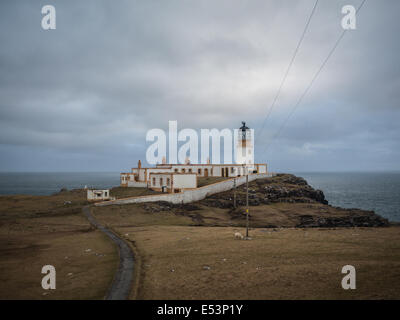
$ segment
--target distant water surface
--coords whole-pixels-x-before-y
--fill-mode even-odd
[[[400,173],[318,173],[296,172],[295,174],[306,179],[310,185],[323,191],[327,199],[331,205],[349,208],[359,208],[367,210],[372,210],[390,220],[400,222]],[[62,188],[72,189],[88,187],[103,188],[109,188],[120,185],[119,172],[109,172],[71,173],[61,172],[59,173],[0,173],[0,194],[16,194],[49,195],[58,191]]]
[[[87,187],[104,188],[109,188],[120,185],[120,175],[116,172],[91,172],[87,173],[55,172],[36,173],[30,172],[28,173],[0,173],[0,194],[18,194],[41,195],[48,195],[60,191],[61,188],[74,189]]]
[[[358,208],[366,210],[372,210],[384,217],[392,221],[400,222],[400,173],[357,172],[347,173],[315,173],[299,172],[295,175],[305,178],[311,186],[324,192],[326,198],[331,205],[347,208]]]

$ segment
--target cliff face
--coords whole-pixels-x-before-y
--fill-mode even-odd
[[[249,211],[256,212],[258,216],[263,212],[267,217],[272,208],[276,209],[283,208],[280,213],[283,217],[286,215],[288,221],[275,226],[316,227],[380,227],[389,225],[389,221],[371,211],[355,209],[346,209],[333,207],[329,205],[323,192],[315,189],[310,186],[305,179],[289,174],[280,174],[274,177],[255,181],[249,184],[249,207],[255,207]],[[230,209],[232,215],[237,217],[243,209],[242,207],[246,205],[246,191],[245,186],[241,186],[236,190],[237,208],[233,208],[233,199],[234,195],[233,190],[211,196],[199,203],[207,206]],[[308,206],[304,205],[300,206],[294,204],[311,204]],[[280,221],[285,221],[285,219],[280,219]],[[278,207],[277,204],[283,204]]]
[[[325,196],[321,190],[316,190],[309,186],[306,180],[302,178],[287,174],[280,174],[270,179],[257,181],[256,193],[262,194],[264,196],[261,201],[266,204],[279,202],[296,203],[305,203],[318,202],[324,204],[328,204],[328,202],[325,198]]]
[[[313,203],[317,202],[323,204],[329,204],[322,191],[313,189],[303,178],[288,174],[280,174],[271,178],[257,180],[249,184],[249,205],[252,206],[266,205],[276,203]],[[232,207],[233,190],[213,195],[201,202],[219,207],[227,208]],[[246,205],[246,188],[244,184],[236,189],[237,204],[240,206]]]
[[[257,180],[249,183],[249,193],[250,219],[252,227],[293,227],[304,228],[367,227],[380,227],[389,226],[389,221],[371,211],[356,209],[347,209],[330,206],[321,190],[315,190],[302,178],[287,174],[280,174],[275,177]],[[188,204],[176,205],[165,202],[142,204],[141,206],[146,212],[153,213],[164,212],[191,218],[195,225],[234,226],[243,226],[246,222],[245,208],[246,204],[246,186],[242,185],[236,189],[236,209],[234,205],[234,189],[224,192],[212,195],[203,200]]]

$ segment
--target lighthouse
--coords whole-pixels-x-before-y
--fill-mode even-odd
[[[242,125],[236,132],[236,163],[245,165],[251,170],[254,166],[254,130],[247,127],[245,122],[242,121]]]

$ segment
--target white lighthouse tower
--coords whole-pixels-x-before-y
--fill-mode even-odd
[[[242,122],[242,126],[237,130],[235,135],[236,145],[236,160],[235,158],[237,164],[242,164],[250,170],[254,169],[254,130],[246,126],[245,122]]]

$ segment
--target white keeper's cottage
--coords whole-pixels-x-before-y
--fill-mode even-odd
[[[142,168],[140,159],[137,168],[132,168],[130,173],[121,173],[120,177],[121,187],[146,187],[154,190],[172,193],[176,193],[185,190],[197,188],[197,177],[222,177],[231,178],[260,173],[267,174],[267,164],[254,164],[254,149],[253,140],[251,135],[252,131],[242,121],[242,127],[239,128],[236,149],[236,164],[192,164],[188,161],[184,164],[172,164],[162,163],[150,168]]]

